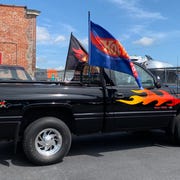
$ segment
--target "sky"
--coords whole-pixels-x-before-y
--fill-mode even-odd
[[[100,25],[113,35],[116,39],[120,41],[130,56],[143,56],[148,55],[152,57],[153,59],[172,64],[174,66],[180,66],[180,0],[175,0],[171,1],[167,0],[63,0],[0,0],[0,4],[16,5],[25,6],[29,9],[37,10],[41,12],[37,19],[36,66],[40,68],[46,68],[63,69],[65,65],[67,56],[71,32],[85,47],[88,51],[88,12],[90,12],[90,19],[95,23]]]

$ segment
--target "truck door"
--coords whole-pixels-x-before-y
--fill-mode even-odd
[[[73,92],[69,87],[72,97],[72,93],[75,93],[74,99],[71,98],[72,106],[73,113],[75,121],[75,133],[78,134],[83,134],[96,133],[101,131],[102,129],[104,118],[104,91],[102,87],[101,77],[99,68],[97,67],[90,67],[87,65],[86,67],[85,65],[82,74],[78,74],[77,70],[74,74],[73,81],[77,82],[77,81],[81,83],[83,85],[79,86],[81,87],[73,85]],[[68,89],[66,89],[66,92],[68,92]]]
[[[153,76],[140,66],[135,65],[139,75],[140,75],[142,83],[144,89],[140,90],[133,76],[121,72],[106,70],[107,76],[113,81],[112,85],[106,86],[106,117],[104,129],[106,131],[113,131],[131,129],[159,128],[167,126],[168,122],[169,122],[170,118],[173,118],[175,112],[172,107],[167,105],[167,103],[171,97],[169,93],[163,90],[156,88],[154,84],[154,80]]]

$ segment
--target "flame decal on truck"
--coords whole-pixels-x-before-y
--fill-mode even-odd
[[[176,105],[180,103],[180,99],[179,99],[174,96],[163,90],[157,90],[156,93],[150,90],[145,89],[143,90],[132,90],[133,92],[137,94],[142,94],[140,95],[133,95],[128,99],[130,100],[124,100],[120,99],[115,101],[120,102],[131,105],[136,105],[140,103],[144,104],[142,105],[147,105],[153,102],[154,102],[156,107],[158,106],[165,105],[169,107],[175,106]]]

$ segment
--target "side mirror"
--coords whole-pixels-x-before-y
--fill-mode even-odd
[[[161,82],[160,81],[156,81],[155,84],[156,88],[161,88]]]
[[[157,88],[161,88],[161,80],[160,76],[157,76],[156,79],[157,79],[155,83],[155,85]]]

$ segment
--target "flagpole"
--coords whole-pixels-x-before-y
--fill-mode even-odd
[[[90,83],[90,67],[91,53],[91,41],[90,43],[91,39],[90,40],[91,36],[90,38],[91,34],[90,36],[91,31],[91,27],[90,16],[90,11],[88,11],[88,38],[89,36],[88,41],[88,47],[89,53],[88,60],[89,68],[88,73],[89,81]]]
[[[66,63],[64,71],[64,74],[63,81],[65,81],[66,70],[67,68],[67,64],[68,60],[67,62],[68,58],[67,60],[70,49],[71,41],[72,36],[72,32],[71,32],[69,44],[69,46],[66,59]]]
[[[89,59],[87,60],[90,61],[91,57],[91,49],[90,36],[91,28],[90,15],[90,11],[88,11],[88,43],[89,57],[88,56]],[[89,62],[89,63],[90,63],[91,62]]]

